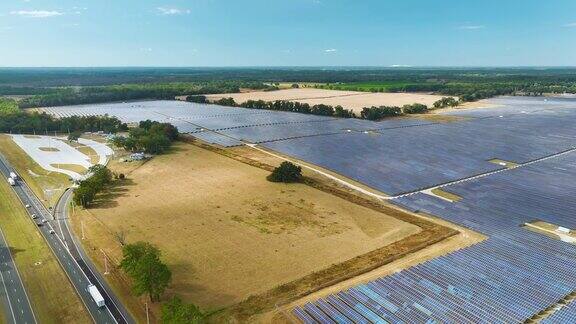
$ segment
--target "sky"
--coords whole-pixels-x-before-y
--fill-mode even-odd
[[[409,66],[576,66],[576,0],[176,0],[0,0],[0,66],[64,67],[103,66]]]

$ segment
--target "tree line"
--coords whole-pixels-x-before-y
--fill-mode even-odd
[[[271,87],[259,82],[237,81],[212,81],[210,82],[194,82],[184,83],[180,82],[164,83],[124,84],[115,85],[83,87],[79,88],[73,87],[69,87],[59,88],[51,92],[38,94],[31,97],[25,98],[19,101],[19,108],[27,108],[57,106],[110,102],[151,99],[164,100],[172,100],[177,96],[185,95],[202,94],[235,93],[239,92],[241,88],[257,89],[261,90]]]
[[[66,133],[73,132],[93,132],[102,131],[108,133],[115,133],[127,130],[128,126],[115,117],[105,116],[76,116],[57,118],[47,114],[35,112],[31,113],[26,113],[18,110],[17,112],[11,112],[5,113],[0,110],[0,132],[6,133],[39,134],[50,132]]]
[[[177,140],[179,136],[178,128],[168,123],[162,123],[155,121],[147,120],[140,122],[138,127],[130,129],[127,137],[123,136],[116,136],[112,139],[112,143],[117,147],[121,147],[129,151],[136,152],[134,151],[144,152],[150,154],[161,154],[171,147],[173,141]]]
[[[78,183],[78,186],[75,190],[73,199],[75,204],[79,205],[87,209],[94,201],[98,193],[102,192],[108,184],[110,184],[113,178],[113,174],[106,166],[100,165],[95,165],[89,168],[88,172],[90,176],[86,179]]]
[[[250,100],[240,104],[236,103],[233,98],[223,98],[210,102],[205,96],[199,95],[195,95],[186,97],[186,101],[200,103],[210,103],[224,106],[271,110],[292,112],[325,116],[348,118],[357,118],[371,120],[378,120],[389,117],[399,116],[405,114],[420,114],[425,113],[429,110],[426,105],[418,103],[405,105],[401,107],[394,106],[364,107],[358,116],[352,110],[343,108],[342,106],[332,106],[323,104],[311,105],[304,103],[280,100],[276,101]]]

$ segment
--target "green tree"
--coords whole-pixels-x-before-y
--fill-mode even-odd
[[[301,167],[287,161],[281,163],[281,165],[273,170],[271,174],[266,178],[272,182],[282,182],[286,183],[299,182],[302,178]]]
[[[123,249],[123,258],[120,265],[123,270],[133,279],[133,290],[139,296],[144,294],[148,294],[151,301],[159,301],[160,297],[171,282],[171,272],[167,266],[160,259],[160,251],[154,246],[146,242],[137,242],[137,243],[125,245]]]
[[[162,305],[162,313],[161,317],[163,323],[170,324],[197,324],[204,323],[205,316],[200,309],[200,308],[193,304],[186,304],[179,298],[175,296],[171,300],[167,302]]]
[[[81,133],[77,131],[73,131],[75,132],[71,132],[68,136],[68,141],[73,142],[71,141],[75,141],[77,142],[81,136]]]

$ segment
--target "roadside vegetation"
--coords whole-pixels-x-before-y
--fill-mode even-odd
[[[133,279],[133,291],[137,296],[148,295],[151,302],[158,302],[171,281],[172,274],[167,265],[160,260],[161,253],[159,249],[151,244],[146,242],[137,242],[132,244],[128,244],[123,247],[123,258],[119,266]]]
[[[106,166],[100,165],[94,165],[88,169],[88,173],[92,175],[87,179],[79,182],[78,187],[74,192],[74,203],[83,207],[87,208],[94,202],[96,195],[104,190],[106,185],[110,184],[113,178],[113,174]]]
[[[179,297],[174,297],[169,301],[162,305],[162,310],[161,319],[163,323],[168,324],[197,324],[204,323],[206,315],[200,310],[200,308],[193,304],[187,304],[182,301]]]

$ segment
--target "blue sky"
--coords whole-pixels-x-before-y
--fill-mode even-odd
[[[570,0],[269,0],[0,0],[0,66],[338,66],[384,66],[399,65],[422,66],[576,66],[576,1]]]

